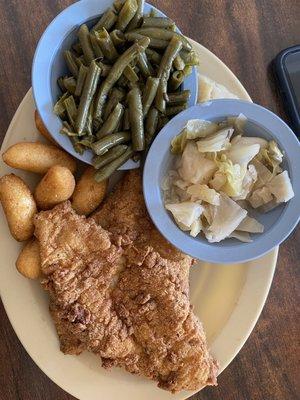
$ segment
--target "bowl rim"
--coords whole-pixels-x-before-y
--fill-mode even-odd
[[[300,220],[300,182],[296,179],[300,166],[300,144],[292,130],[279,117],[269,110],[257,104],[248,101],[236,99],[217,99],[193,106],[174,117],[161,131],[155,139],[150,149],[145,162],[143,176],[143,189],[146,206],[153,222],[162,235],[171,243],[180,250],[193,257],[206,262],[224,264],[246,262],[262,256],[284,241],[294,229]],[[201,241],[188,235],[179,229],[163,205],[160,186],[160,168],[166,154],[162,149],[170,146],[171,139],[179,133],[188,119],[200,118],[204,115],[207,120],[226,117],[226,115],[237,115],[242,112],[248,118],[265,127],[275,139],[287,156],[288,169],[290,178],[292,182],[295,195],[293,199],[286,203],[278,220],[260,237],[255,237],[252,243],[246,243],[238,242],[238,244],[224,246],[217,244]],[[211,114],[209,118],[206,113]]]
[[[51,79],[53,59],[57,53],[57,50],[65,38],[78,26],[102,14],[108,7],[112,5],[112,0],[105,0],[99,3],[99,0],[81,0],[72,4],[63,10],[52,20],[43,33],[39,41],[34,55],[31,74],[33,95],[36,107],[43,122],[51,135],[61,147],[75,158],[88,164],[91,164],[93,153],[87,149],[83,155],[76,153],[68,137],[64,136],[59,133],[62,125],[60,118],[53,113],[53,101],[51,89]],[[195,65],[191,75],[184,80],[183,89],[190,89],[191,93],[191,97],[189,103],[190,106],[197,103],[198,93],[198,77]],[[136,168],[140,165],[130,159],[121,169],[129,169]],[[167,17],[164,13],[149,3],[145,3],[145,12],[153,9],[157,11],[159,15]],[[50,48],[54,51],[44,51]]]

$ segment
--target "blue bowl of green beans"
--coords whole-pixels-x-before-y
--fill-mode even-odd
[[[114,6],[114,11],[118,16],[116,9],[121,10],[125,3],[120,0],[113,2],[109,0],[82,0],[73,4],[61,12],[49,25],[40,40],[35,53],[32,70],[32,80],[33,94],[37,109],[45,125],[57,143],[70,154],[85,163],[92,164],[95,153],[91,150],[92,146],[88,141],[88,135],[85,131],[84,140],[72,133],[76,130],[71,126],[72,117],[71,112],[66,114],[67,109],[61,111],[69,119],[63,124],[58,114],[60,109],[54,113],[54,106],[62,95],[62,88],[74,97],[73,103],[79,112],[81,99],[77,100],[75,94],[76,86],[80,86],[78,82],[78,76],[62,79],[71,73],[67,66],[65,55],[66,51],[72,49],[72,55],[78,41],[78,30],[85,23],[90,33],[99,22],[99,18],[104,15],[110,7]],[[187,108],[196,104],[198,92],[198,80],[195,66],[190,66],[190,74],[183,78],[181,73],[180,86],[176,89],[178,93],[189,91],[189,96],[183,108]],[[151,22],[151,15],[154,15],[155,24],[166,17],[161,11],[142,1],[136,1],[143,6],[143,16],[148,15],[147,23]],[[171,98],[163,98],[161,102],[166,102],[170,117],[165,118],[165,123],[173,117],[172,112],[177,108],[180,112],[180,104],[175,102],[178,95],[171,93]],[[126,162],[122,165],[114,164],[121,169],[130,169],[139,167],[139,163],[123,157]],[[179,76],[182,71],[176,70],[173,63],[171,71],[172,76]],[[134,41],[135,37],[131,38],[132,34],[123,29],[126,39]],[[149,55],[154,57],[157,49],[149,47]],[[178,36],[182,34],[174,24],[173,34]],[[109,150],[108,146],[104,151],[101,146],[98,157]],[[80,124],[87,130],[88,124],[85,119]],[[155,128],[160,130],[164,122],[162,118],[162,122]],[[81,65],[78,63],[74,73],[79,71]],[[98,119],[104,124],[102,114]],[[61,87],[57,84],[61,77]],[[141,85],[141,100],[143,95],[143,90]],[[156,46],[155,39],[150,39]],[[158,50],[162,55],[165,50]],[[164,42],[157,40],[158,45]],[[146,123],[146,117],[144,117],[144,126]],[[107,112],[106,119],[111,113]],[[120,132],[116,128],[113,132]],[[117,144],[123,143],[121,139]],[[100,158],[99,165],[103,163]],[[170,30],[167,35],[172,35]],[[79,94],[81,89],[77,87]],[[126,123],[122,122],[122,128]],[[144,31],[149,29],[145,26]],[[80,59],[85,58],[83,54]],[[90,130],[95,129],[94,125]],[[182,40],[186,40],[182,35]],[[98,102],[93,99],[94,103]]]

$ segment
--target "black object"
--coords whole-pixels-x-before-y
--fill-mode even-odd
[[[278,54],[274,61],[274,65],[284,103],[287,112],[290,118],[292,126],[298,138],[300,138],[300,45],[289,47]]]

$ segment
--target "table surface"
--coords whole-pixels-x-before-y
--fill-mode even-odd
[[[187,35],[205,46],[223,60],[245,86],[254,102],[261,104],[286,119],[270,66],[272,60],[280,50],[299,43],[300,33],[300,7],[299,0],[233,0],[185,0],[152,0],[152,3],[176,21],[181,30]],[[207,388],[190,399],[196,400],[295,400],[300,392],[299,367],[299,349],[298,345],[300,328],[297,306],[300,302],[299,290],[300,228],[280,247],[278,264],[271,290],[263,312],[251,336],[239,354],[227,369],[220,375],[218,388]],[[43,31],[55,15],[73,1],[67,0],[0,0],[0,82],[0,108],[1,112],[0,129],[1,142],[17,107],[30,86],[30,75],[32,59],[37,42]],[[0,400],[40,400],[44,399],[69,400],[74,399],[58,387],[43,374],[29,357],[18,340],[9,322],[1,303],[0,305]]]

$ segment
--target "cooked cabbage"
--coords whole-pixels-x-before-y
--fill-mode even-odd
[[[209,186],[217,191],[219,191],[225,184],[227,180],[226,176],[221,172],[217,171],[214,176],[212,180],[209,181]]]
[[[206,158],[204,155],[199,153],[196,145],[193,141],[188,142],[182,155],[180,168],[178,169],[180,177],[185,181],[193,184],[200,183],[207,183],[212,177],[214,173],[217,169],[217,166],[215,162]]]
[[[212,122],[204,120],[197,119],[193,119],[188,121],[185,127],[181,133],[174,138],[171,142],[171,152],[175,154],[181,154],[183,151],[188,140],[191,140],[203,137],[213,133],[218,129],[218,125]]]
[[[253,208],[257,208],[272,202],[275,197],[277,203],[287,202],[294,197],[294,194],[290,179],[287,171],[285,171],[275,176],[270,180],[266,184],[266,185],[253,191],[253,192],[249,198],[249,202]]]
[[[215,133],[197,141],[197,147],[199,152],[201,153],[212,152],[216,152],[220,151],[225,150],[230,146],[230,139],[234,131],[232,128],[225,128]]]
[[[260,149],[260,145],[258,144],[246,145],[248,144],[241,144],[237,143],[231,145],[230,149],[226,152],[227,158],[231,160],[233,164],[238,164],[242,167],[247,167],[248,163],[259,153]]]
[[[261,188],[255,190],[248,199],[248,200],[253,208],[257,208],[273,200],[273,197],[271,191],[265,186]]]
[[[250,164],[245,174],[242,184],[242,189],[239,195],[237,196],[233,196],[234,201],[235,200],[242,200],[246,199],[248,195],[251,191],[257,179],[257,173],[256,169],[254,165]]]
[[[191,227],[191,226],[201,215],[203,211],[203,207],[200,205],[194,202],[181,202],[183,203],[175,204],[167,204],[165,205],[166,209],[170,211],[173,215],[176,220],[187,227]]]
[[[231,144],[234,145],[238,144],[241,145],[252,145],[256,144],[260,145],[260,149],[263,149],[267,147],[268,145],[268,141],[262,138],[258,137],[248,137],[240,135],[236,135],[231,141]]]
[[[192,223],[190,231],[190,235],[193,237],[195,237],[201,232],[202,228],[202,223],[200,218],[197,219],[197,220]]]
[[[270,191],[275,197],[278,203],[290,201],[289,200],[294,197],[294,193],[289,176],[287,171],[285,171],[273,177],[271,181],[267,183],[267,187]]]
[[[254,189],[256,189],[266,185],[266,183],[270,181],[273,177],[273,175],[268,168],[264,166],[265,165],[256,158],[250,163],[253,164],[256,170],[257,174],[257,181],[255,182]]]
[[[175,194],[179,197],[179,198],[181,202],[189,201],[191,198],[190,194],[184,189],[181,188],[177,186],[173,186]]]
[[[275,141],[270,141],[267,147],[261,150],[257,157],[262,163],[271,168],[271,171],[275,174],[282,171],[279,166],[282,163],[283,155]]]
[[[207,185],[201,184],[194,184],[196,185],[189,186],[187,189],[187,193],[192,196],[191,197],[192,202],[193,201],[200,200],[204,201],[213,205],[219,205],[220,203],[220,194],[215,191],[214,189],[210,189]]]
[[[244,242],[252,242],[249,233],[262,233],[265,227],[254,218],[249,217],[246,213],[251,212],[251,207],[261,212],[267,212],[282,203],[290,200],[294,195],[290,179],[287,171],[282,172],[281,166],[283,155],[276,143],[259,137],[251,137],[243,136],[243,129],[247,119],[243,114],[230,118],[217,124],[202,120],[192,120],[188,121],[183,131],[172,142],[172,152],[181,155],[175,158],[174,169],[169,172],[162,183],[166,208],[172,213],[176,223],[183,231],[189,231],[191,236],[195,237],[202,231],[210,243],[218,242],[228,237],[233,237]]]
[[[274,208],[278,207],[279,203],[277,202],[275,198],[274,197],[271,201],[265,204],[264,204],[258,208],[257,209],[258,211],[262,213],[266,213],[274,209]]]
[[[234,231],[227,237],[232,238],[234,238],[246,243],[250,243],[253,242],[253,241],[250,236],[248,232],[244,232]]]
[[[247,211],[243,209],[234,201],[229,197],[222,192],[220,195],[220,206],[209,206],[211,207],[215,207],[215,213],[214,218],[210,226],[207,227],[204,232],[206,237],[210,243],[219,242],[229,236],[238,227],[241,222],[247,215]]]
[[[227,120],[227,124],[232,125],[234,128],[236,133],[243,133],[245,125],[247,121],[247,120],[246,116],[244,114],[240,113],[237,117],[228,117]]]
[[[225,184],[219,189],[224,192],[229,196],[238,196],[241,194],[243,187],[243,182],[246,171],[246,167],[242,167],[238,164],[233,164],[232,161],[227,158],[225,154],[222,154],[220,159],[216,159],[216,163],[218,166],[218,173],[223,175],[226,179]]]
[[[202,215],[205,219],[209,225],[211,225],[215,217],[217,208],[212,205],[208,204],[204,205],[203,206],[203,213]]]
[[[262,233],[264,230],[264,226],[254,218],[247,216],[246,216],[244,220],[240,223],[236,229],[237,231],[241,231],[251,233]]]
[[[181,179],[177,179],[173,181],[174,186],[176,186],[181,189],[185,190],[188,186],[188,183],[185,181]]]

